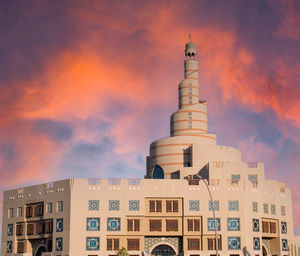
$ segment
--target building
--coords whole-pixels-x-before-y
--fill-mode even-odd
[[[199,100],[197,48],[190,39],[185,48],[184,77],[178,88],[178,110],[172,115],[170,120],[171,132],[170,137],[157,140],[150,145],[150,153],[147,159],[147,167],[145,179],[71,179],[6,191],[4,192],[1,255],[63,256],[67,255],[78,256],[115,255],[119,248],[126,247],[130,255],[179,255],[208,256],[215,255],[216,243],[221,256],[253,255],[300,255],[299,239],[294,236],[291,193],[284,183],[264,179],[264,163],[246,163],[241,161],[241,153],[237,148],[216,145],[216,135],[207,131],[207,103]],[[205,182],[206,182],[214,200],[211,200]],[[216,214],[216,224],[213,218],[213,209]],[[217,243],[215,239],[215,225],[217,229]]]

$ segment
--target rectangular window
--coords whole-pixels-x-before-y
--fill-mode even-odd
[[[276,223],[274,222],[270,222],[270,233],[276,233]]]
[[[35,216],[39,217],[42,216],[43,216],[43,204],[38,204],[40,205],[36,205],[35,208]]]
[[[253,212],[258,212],[258,203],[256,202],[252,202]]]
[[[33,206],[26,206],[26,218],[34,217],[33,216]]]
[[[48,215],[50,213],[52,213],[52,203],[47,203],[47,211]]]
[[[162,221],[160,220],[149,220],[150,227],[150,231],[162,231]]]
[[[117,238],[108,238],[107,241],[107,249],[108,251],[112,251],[119,250],[119,239]]]
[[[216,239],[214,238],[207,238],[208,251],[209,250],[216,250]],[[222,250],[222,245],[221,240],[222,239],[218,238],[218,250]]]
[[[188,239],[188,250],[200,250],[200,239]]]
[[[178,212],[178,200],[167,200],[166,203],[166,212]]]
[[[57,210],[58,212],[62,212],[63,210],[63,201],[58,201],[57,204]]]
[[[263,233],[269,233],[269,223],[264,221],[262,221],[262,229]]]
[[[140,231],[140,220],[138,219],[128,219],[127,222],[127,231]]]
[[[167,200],[166,203],[166,212],[172,212],[172,201]]]
[[[16,234],[17,236],[21,236],[24,235],[24,223],[19,223],[21,224],[17,224],[16,227]]]
[[[150,212],[162,212],[162,201],[160,200],[150,200],[149,202],[149,206]]]
[[[271,214],[274,214],[275,216],[276,212],[276,206],[272,204],[271,207]]]
[[[17,246],[17,253],[24,253],[25,251],[25,241],[18,241]]]
[[[139,243],[139,239],[127,239],[127,250],[134,251],[139,251],[140,248]]]
[[[13,211],[14,209],[13,208],[9,208],[8,214],[8,218],[13,218]]]
[[[285,206],[281,206],[281,214],[282,216],[286,216],[286,207]]]
[[[31,224],[27,224],[27,235],[34,235],[34,232],[35,226],[32,222]]]
[[[37,234],[44,234],[45,232],[45,223],[43,222],[39,223],[37,223]]]
[[[263,210],[265,214],[268,214],[269,210],[268,209],[268,204],[264,203],[266,204],[263,204]]]
[[[18,207],[17,212],[18,217],[22,217],[23,215],[23,207]]]
[[[47,221],[45,224],[45,232],[48,233],[53,233],[53,221]]]
[[[178,220],[166,220],[166,231],[178,231]]]
[[[187,220],[188,226],[188,231],[200,231],[200,220],[198,219],[189,219]]]

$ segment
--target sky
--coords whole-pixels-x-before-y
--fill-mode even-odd
[[[156,139],[169,136],[169,117],[177,108],[177,87],[183,76],[184,46],[190,33],[198,49],[200,98],[208,101],[208,131],[217,133],[217,144],[238,147],[242,152],[243,161],[261,161],[265,163],[265,178],[279,180],[292,190],[294,223],[297,233],[300,229],[300,109],[300,1],[242,1],[238,0],[174,1],[18,1],[13,0],[0,2],[0,193],[8,189],[73,177],[143,177],[146,171],[145,158],[149,150],[149,144]],[[2,216],[2,199],[1,195],[0,212]]]

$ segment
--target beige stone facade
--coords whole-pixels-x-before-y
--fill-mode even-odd
[[[237,149],[216,144],[216,134],[209,133],[207,129],[207,102],[199,101],[197,48],[190,40],[186,46],[186,53],[184,78],[178,88],[178,110],[170,117],[171,137],[158,140],[150,144],[150,154],[147,158],[147,167],[145,179],[71,179],[13,190],[4,192],[1,255],[31,255],[38,256],[59,255],[86,256],[115,255],[119,248],[126,247],[130,255],[215,255],[213,208],[216,214],[219,255],[294,255],[300,255],[299,238],[294,237],[291,192],[282,182],[265,180],[263,163],[246,163],[241,161],[241,152]],[[211,202],[207,188],[200,176],[207,182],[213,198]]]

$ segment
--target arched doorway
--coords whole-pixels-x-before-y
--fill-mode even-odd
[[[164,179],[164,172],[162,168],[158,165],[155,165],[154,169],[153,170],[153,179]]]
[[[45,245],[40,245],[37,249],[35,255],[36,256],[42,256],[42,253],[45,252],[46,252],[46,248]]]
[[[265,247],[263,245],[262,248],[263,256],[267,256],[267,251]]]
[[[175,256],[176,254],[173,248],[165,244],[161,244],[161,245],[156,246],[151,253],[151,255],[162,256]]]

